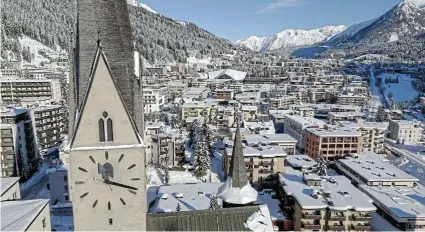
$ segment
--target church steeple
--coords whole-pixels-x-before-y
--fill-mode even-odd
[[[225,182],[218,190],[218,195],[223,201],[223,207],[232,207],[248,205],[253,204],[257,199],[258,192],[248,183],[246,175],[246,170],[243,149],[241,134],[240,129],[240,123],[241,119],[239,114],[235,116],[237,128],[235,136],[229,170],[229,174]]]

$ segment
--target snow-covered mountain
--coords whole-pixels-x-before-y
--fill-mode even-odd
[[[423,8],[425,5],[425,0],[406,0],[394,6],[394,7],[380,17],[360,23],[352,25],[343,32],[333,37],[327,44],[330,46],[341,46],[353,44],[373,44],[394,42],[400,39],[413,37],[425,33],[425,9]]]
[[[320,28],[311,30],[289,29],[284,30],[270,37],[261,37],[251,36],[245,39],[236,41],[235,44],[239,44],[244,45],[254,51],[264,51],[275,50],[280,48],[289,47],[296,47],[301,46],[312,45],[319,42],[326,41],[345,30],[347,26],[341,25],[337,26],[327,26]]]
[[[139,0],[127,0],[127,4],[129,4],[133,6],[140,7],[141,7],[150,12],[156,14],[158,14],[158,12],[157,12],[147,5],[138,1]]]

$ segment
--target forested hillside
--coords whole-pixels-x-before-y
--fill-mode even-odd
[[[1,38],[3,46],[1,55],[4,60],[8,57],[6,51],[11,51],[12,58],[20,59],[21,53],[24,60],[28,55],[28,49],[22,48],[17,39],[19,36],[26,35],[50,47],[54,48],[58,46],[66,50],[70,48],[71,39],[75,36],[74,32],[75,28],[76,16],[75,8],[76,0],[2,0],[2,29]],[[130,18],[132,25],[134,38],[137,47],[142,55],[151,62],[158,61],[184,61],[189,56],[195,56],[199,57],[203,55],[215,56],[232,50],[236,48],[230,41],[217,37],[191,23],[181,23],[161,15],[152,13],[141,7],[136,7],[129,5]]]

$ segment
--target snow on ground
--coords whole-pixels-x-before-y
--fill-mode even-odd
[[[197,58],[193,56],[187,58],[187,63],[192,64],[197,64],[195,63],[204,64],[211,64],[211,57],[199,58]],[[184,26],[187,24],[183,22],[182,22],[178,22]],[[185,24],[182,24],[183,23]]]
[[[398,41],[398,35],[396,33],[392,33],[390,36],[389,41],[388,39],[388,43]]]
[[[265,205],[260,205],[259,207],[259,211],[258,211],[254,213],[245,221],[244,226],[252,231],[259,232],[267,232],[274,231],[273,225],[271,220],[269,211],[267,206]]]
[[[51,215],[51,226],[52,230],[61,231],[74,231],[73,224],[73,217],[71,216],[57,216]]]
[[[39,54],[39,51],[43,51],[43,50],[47,52],[55,52],[55,50],[49,47],[48,47],[41,43],[27,36],[24,36],[19,38],[19,42],[21,43],[22,48],[24,48],[29,47],[30,51],[30,53],[34,55],[35,56],[32,62],[33,64],[37,64],[38,65],[42,62],[49,62],[49,60],[43,56]],[[60,48],[58,48],[58,51],[60,51]]]
[[[384,73],[379,75],[382,79],[382,85],[385,89],[385,97],[387,97],[389,92],[393,94],[392,100],[395,100],[399,102],[409,101],[414,99],[418,97],[419,92],[413,88],[412,81],[415,80],[409,76],[411,75],[405,74],[394,74]],[[384,79],[396,79],[399,78],[399,83],[390,83],[386,84]]]
[[[127,4],[138,7],[141,7],[150,12],[156,14],[158,14],[158,12],[157,12],[147,5],[139,1],[142,1],[140,0],[127,0]]]

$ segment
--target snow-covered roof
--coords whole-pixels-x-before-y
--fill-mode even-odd
[[[376,202],[386,207],[380,207],[393,216],[394,219],[399,222],[407,222],[409,218],[417,220],[425,220],[425,186],[419,185],[413,188],[402,186],[396,186],[392,187],[359,185],[360,189],[365,192]]]
[[[41,211],[48,206],[49,199],[37,199],[35,200],[30,200],[8,201],[4,201],[0,203],[1,215],[1,231],[25,231],[33,222],[38,216]]]
[[[272,134],[260,135],[254,134],[252,135],[248,135],[244,136],[244,140],[248,143],[246,144],[258,144],[263,143],[267,144],[274,143],[297,143],[297,140],[295,139],[291,136],[287,134]]]
[[[175,212],[176,210],[177,204],[180,204],[180,211],[204,210],[209,208],[210,204],[210,199],[212,195],[217,193],[219,187],[223,184],[219,182],[217,183],[197,183],[175,184],[167,186],[160,186],[157,193],[157,199],[155,204],[149,211],[150,213],[167,212]]]
[[[349,179],[344,176],[320,177],[321,181],[321,186],[308,186],[304,181],[302,172],[294,169],[289,166],[285,168],[285,173],[279,175],[279,179],[286,194],[294,197],[301,207],[303,209],[321,209],[328,208],[332,210],[344,210],[367,211],[375,211],[376,209],[371,202],[373,201],[365,194],[352,185]]]
[[[272,194],[275,195],[277,194],[274,192],[268,192],[264,191],[264,193],[259,193],[257,201],[253,204],[264,205],[262,204],[267,205],[268,209],[269,209],[270,215],[272,220],[283,220],[286,218],[281,209],[279,205],[280,205],[280,201],[276,198],[274,198],[273,199]]]
[[[336,164],[341,170],[347,169],[351,172],[354,172],[362,178],[367,182],[374,181],[410,181],[417,182],[418,179],[392,165],[388,162],[381,156],[369,151],[353,155],[357,158],[347,157],[343,159],[339,159]]]
[[[306,128],[305,130],[309,132],[318,136],[322,136],[337,137],[337,136],[344,137],[344,136],[349,137],[353,137],[361,136],[361,133],[357,131],[348,129],[344,129],[330,130],[314,128]]]
[[[267,158],[282,157],[286,157],[287,153],[284,151],[282,147],[278,146],[262,146],[257,148],[251,147],[244,147],[243,149],[244,157],[260,157]],[[226,148],[227,154],[231,155],[232,153],[232,148]]]
[[[267,206],[268,205],[260,205],[258,211],[253,213],[246,221],[244,224],[244,226],[252,231],[259,232],[269,232],[274,231],[273,225],[271,219],[269,210]]]
[[[367,129],[371,129],[386,130],[388,127],[389,123],[387,122],[354,122],[344,121],[340,121],[339,124],[344,127],[355,129],[363,128]]]
[[[296,169],[300,168],[305,169],[311,168],[312,167],[318,165],[318,164],[315,160],[310,157],[306,155],[294,155],[290,156],[287,156],[286,159],[286,163],[287,163],[292,167]]]
[[[232,184],[232,179],[229,175],[225,182],[219,187],[217,196],[222,199],[224,201],[228,203],[242,205],[254,202],[256,201],[258,196],[258,192],[247,182],[246,185],[241,188],[233,187]]]
[[[351,112],[349,111],[347,112],[328,112],[329,116],[338,117],[365,117],[366,115],[366,113],[362,112],[351,111]]]
[[[1,195],[4,195],[14,184],[18,182],[20,178],[18,177],[10,177],[8,178],[0,178],[0,187]]]
[[[226,75],[236,81],[240,81],[244,80],[247,74],[246,72],[239,71],[231,69],[222,69],[224,70],[220,70],[211,72],[208,73],[209,79],[215,79],[219,78],[224,75]]]

